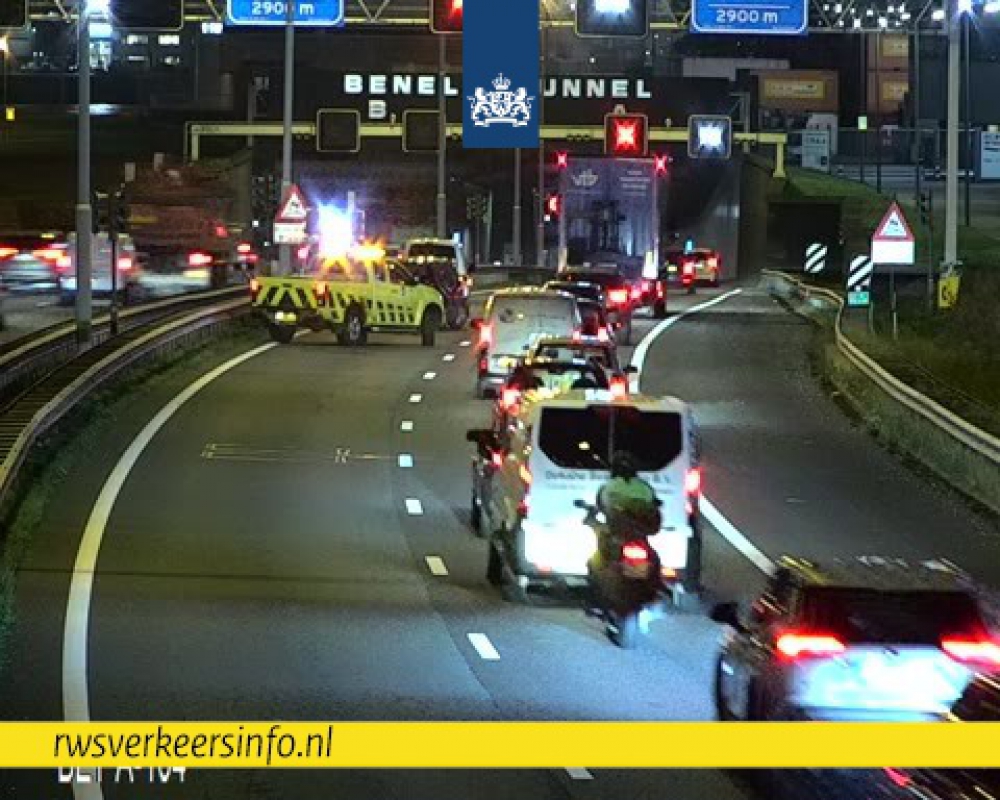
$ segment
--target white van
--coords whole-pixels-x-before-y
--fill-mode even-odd
[[[486,303],[483,317],[472,322],[479,331],[476,392],[479,398],[498,390],[520,359],[525,357],[537,339],[543,336],[569,337],[581,331],[582,321],[575,298],[564,292],[527,287],[521,287],[496,291]]]
[[[588,561],[596,550],[596,536],[575,502],[595,503],[598,491],[610,478],[608,466],[612,453],[625,450],[635,458],[641,477],[653,486],[661,503],[662,528],[650,541],[661,558],[665,585],[695,590],[700,579],[701,549],[698,507],[701,477],[698,461],[698,438],[690,408],[677,398],[655,398],[638,395],[615,398],[606,390],[577,390],[551,397],[526,400],[502,430],[469,431],[468,438],[480,446],[473,463],[472,526],[490,541],[487,576],[510,599],[523,599],[531,585],[585,583]]]
[[[463,246],[460,242],[449,239],[429,238],[416,238],[407,241],[404,247],[402,257],[402,261],[438,261],[445,260],[453,263],[459,278],[465,280],[468,276],[468,267]]]

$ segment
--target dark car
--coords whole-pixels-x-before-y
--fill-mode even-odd
[[[470,317],[469,299],[470,293],[468,283],[460,273],[455,259],[421,257],[403,262],[407,270],[420,282],[436,288],[441,294],[445,302],[445,321],[448,327],[453,330],[464,328]]]
[[[565,292],[571,294],[579,299],[587,299],[604,304],[606,301],[604,288],[600,283],[564,280],[553,280],[545,283],[543,288]]]
[[[625,346],[631,343],[632,319],[634,310],[640,305],[642,292],[641,285],[634,283],[616,270],[608,269],[573,267],[559,274],[561,282],[595,284],[601,287],[604,293],[604,303],[610,319],[615,328],[617,341]]]
[[[581,334],[586,337],[595,337],[601,341],[612,341],[614,336],[614,329],[604,304],[594,300],[577,298],[577,305],[580,311],[582,322]]]
[[[705,248],[691,250],[677,249],[668,250],[664,255],[660,278],[668,284],[683,286],[690,294],[694,292],[696,285],[708,285],[717,288],[721,282],[721,256],[717,251]]]

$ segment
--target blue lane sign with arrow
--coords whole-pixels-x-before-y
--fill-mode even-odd
[[[698,33],[727,34],[801,35],[806,33],[808,26],[808,0],[692,0],[691,31]]]
[[[253,26],[281,26],[286,24],[288,12],[288,3],[284,0],[228,0],[227,17],[229,24]],[[291,0],[294,4],[294,22],[296,26],[315,27],[336,27],[344,25],[344,0]]]

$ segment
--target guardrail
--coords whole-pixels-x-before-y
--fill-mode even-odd
[[[836,313],[834,324],[835,343],[839,351],[857,370],[891,398],[921,417],[965,447],[1000,468],[1000,439],[974,425],[902,381],[865,353],[844,333],[842,323],[845,306],[844,298],[836,292],[820,287],[811,286],[790,274],[772,270],[763,270],[764,279],[785,283],[799,299],[812,305],[827,304],[834,306]]]
[[[170,317],[134,327],[126,333],[103,341],[49,374],[3,410],[0,416],[0,459],[0,509],[4,508],[13,491],[14,484],[32,446],[82,399],[138,360],[160,352],[213,326],[224,323],[250,310],[249,299],[243,291],[225,290],[214,293],[216,302],[184,313],[181,302],[167,303],[167,308],[176,307],[178,312]],[[136,314],[150,311],[149,307],[135,308]],[[43,348],[42,337],[33,344]]]

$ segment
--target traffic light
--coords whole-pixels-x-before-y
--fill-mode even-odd
[[[576,6],[575,27],[578,36],[602,37],[644,37],[648,34],[649,0],[577,0]]]
[[[565,151],[557,151],[555,155],[557,169],[561,171],[567,169],[569,165],[569,154]]]
[[[560,194],[549,194],[546,199],[545,208],[547,218],[551,218],[554,219],[560,216],[562,208],[562,200]]]
[[[116,233],[121,234],[128,233],[131,215],[128,200],[123,191],[120,191],[110,198],[111,207],[110,214],[111,229]]]
[[[928,191],[923,191],[919,193],[918,201],[919,211],[921,222],[926,225],[931,225],[933,213],[932,194]]]
[[[688,136],[688,156],[693,159],[730,159],[732,146],[732,121],[730,117],[723,115],[693,115],[689,117]]]
[[[92,233],[97,234],[102,230],[108,230],[110,223],[110,198],[107,193],[92,189],[91,194],[92,220]]]
[[[0,29],[22,29],[28,26],[28,0],[0,0]]]
[[[430,25],[432,32],[440,34],[459,33],[463,30],[463,0],[430,0]]]
[[[436,153],[439,149],[439,134],[440,112],[436,110],[429,110],[418,109],[403,111],[403,137],[402,146],[404,152],[413,153]]]
[[[648,119],[645,114],[614,112],[605,116],[605,154],[622,157],[643,157],[647,154],[648,142]]]
[[[182,29],[184,24],[184,0],[110,0],[109,8],[111,21],[115,28],[123,30],[147,30],[178,31]]]
[[[361,148],[360,128],[361,122],[361,116],[359,110],[347,109],[323,109],[317,112],[316,133],[316,148],[318,152],[358,153]]]

